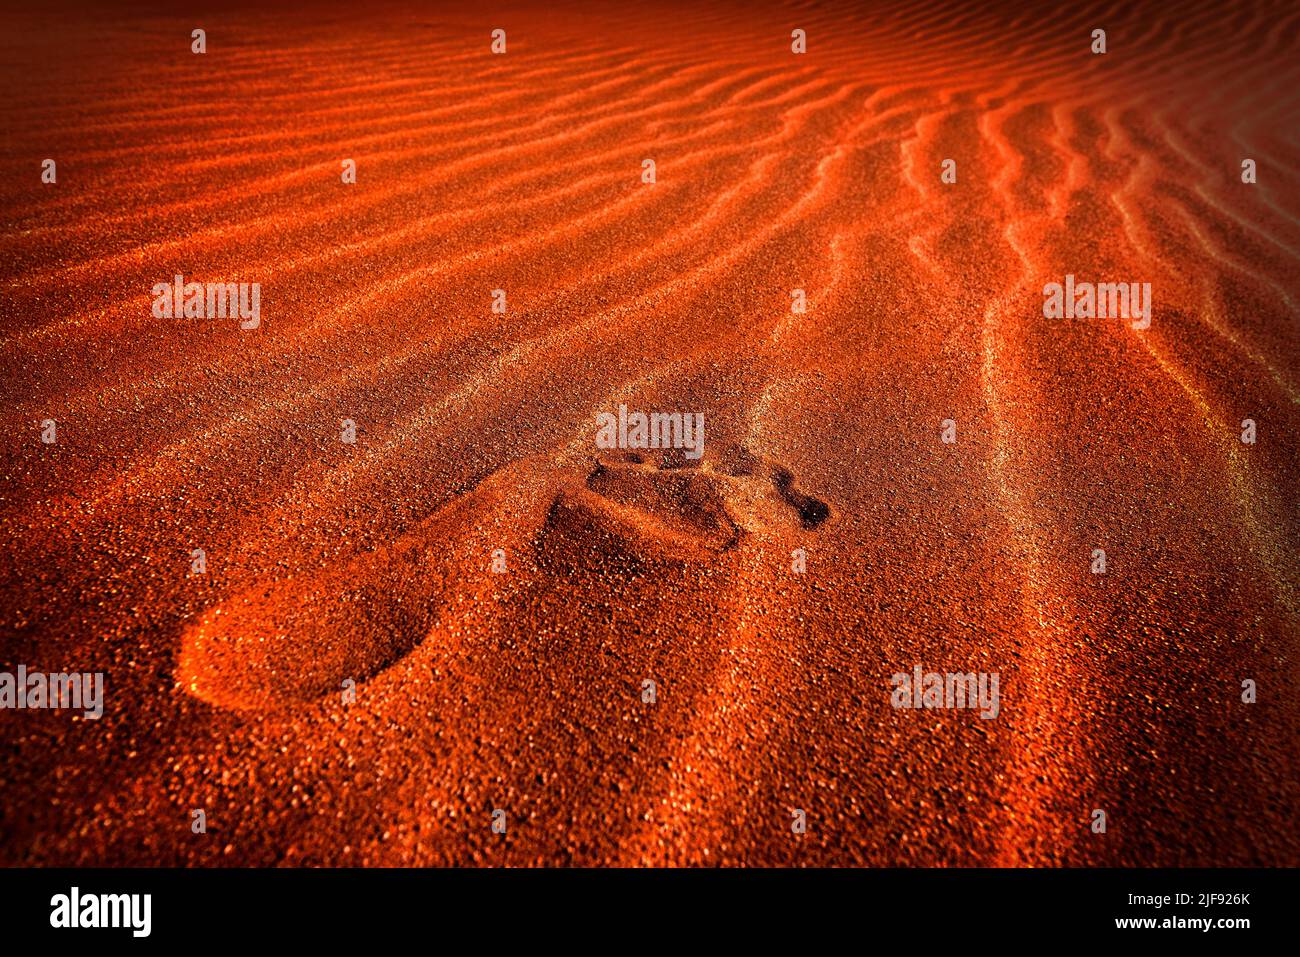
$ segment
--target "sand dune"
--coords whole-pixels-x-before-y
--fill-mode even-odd
[[[1300,865],[1299,517],[1293,495],[1299,457],[1300,9],[1284,3],[989,8],[982,4],[516,4],[490,12],[382,1],[190,17],[143,6],[90,17],[76,6],[4,13],[0,360],[5,407],[0,494],[7,543],[0,566],[0,669],[105,671],[108,693],[99,722],[55,711],[0,712],[0,864]],[[596,448],[596,415],[619,407],[703,414],[704,455]],[[890,676],[913,668],[1000,674],[1001,714],[891,708]],[[1063,277],[1153,284],[1153,322],[1044,319],[1042,287]],[[151,287],[181,274],[200,282],[260,282],[263,321],[154,318]],[[208,53],[188,52],[193,27],[207,29]],[[494,27],[509,31],[505,56],[489,51]],[[807,54],[791,53],[791,29],[807,31]],[[1096,27],[1107,29],[1107,54],[1088,50]],[[57,184],[40,182],[44,158],[57,159]],[[807,811],[807,834],[791,833],[792,809]]]

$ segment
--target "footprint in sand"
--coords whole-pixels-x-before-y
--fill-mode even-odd
[[[429,527],[380,549],[309,575],[243,591],[208,611],[182,634],[176,677],[187,693],[216,706],[245,711],[278,711],[339,693],[346,677],[361,683],[393,667],[418,647],[449,611],[448,596],[463,595],[468,587],[491,592],[491,587],[454,574],[442,559],[442,545],[465,517],[448,516],[447,528]],[[607,572],[635,562],[711,560],[736,548],[752,534],[797,534],[820,527],[832,515],[827,503],[800,490],[793,472],[736,446],[697,462],[678,453],[614,455],[598,460],[584,481],[559,490],[534,540],[538,568],[560,572],[588,564]]]
[[[826,502],[800,490],[791,470],[768,461],[737,445],[694,462],[676,451],[649,454],[623,453],[600,457],[583,484],[564,489],[556,496],[539,539],[539,560],[544,564],[669,560],[707,560],[737,547],[746,536],[761,531],[815,530],[828,520],[832,512]]]
[[[398,662],[424,639],[435,620],[434,607],[424,596],[404,594],[402,576],[417,578],[424,570],[404,555],[368,555],[344,568],[249,590],[211,609],[182,635],[176,680],[185,691],[213,705],[239,710],[276,711],[341,691],[345,677],[360,683]]]
[[[341,694],[344,679],[361,684],[399,664],[455,614],[451,606],[457,600],[492,593],[487,566],[468,572],[446,557],[453,546],[487,555],[487,543],[464,546],[463,538],[479,535],[473,513],[461,510],[477,499],[469,494],[397,540],[375,550],[287,579],[244,589],[208,610],[182,633],[176,675],[180,688],[211,705],[243,711],[280,711]]]

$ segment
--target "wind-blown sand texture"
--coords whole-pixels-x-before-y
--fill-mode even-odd
[[[379,2],[188,15],[157,7],[26,5],[3,13],[0,514],[0,667],[106,672],[106,715],[96,723],[63,711],[0,712],[0,864],[356,864],[1137,865],[1300,864],[1298,475],[1300,211],[1300,9],[1293,3],[1013,5],[699,3],[451,5]],[[704,413],[705,453],[698,462],[595,448],[595,416],[619,405]],[[1042,286],[1065,276],[1153,283],[1154,322],[1044,319]],[[888,679],[913,667],[1001,674],[1001,714],[893,709]],[[260,282],[262,322],[153,318],[151,287],[180,273],[197,281]],[[190,53],[192,28],[207,30],[208,53]],[[190,575],[193,548],[206,550],[208,574]],[[508,30],[508,53],[489,52],[495,27]],[[57,185],[39,181],[44,158],[57,159]],[[1242,159],[1257,160],[1258,184],[1241,183]],[[1243,418],[1258,422],[1257,444],[1239,441]],[[808,53],[791,53],[791,29],[807,31]],[[1090,572],[1092,549],[1106,549],[1107,574]],[[340,442],[341,419],[356,421],[357,444]],[[790,832],[793,808],[807,811],[807,834]],[[1088,49],[1096,27],[1107,29],[1108,53]],[[340,181],[342,159],[356,159],[357,184]],[[1242,703],[1242,680],[1258,682],[1259,703]],[[940,442],[942,420],[957,421],[957,444]]]

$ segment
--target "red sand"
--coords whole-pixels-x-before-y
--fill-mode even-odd
[[[1300,9],[1291,3],[1091,6],[995,13],[971,5],[816,8],[647,2],[627,5],[550,3],[459,13],[426,4],[370,3],[202,16],[33,7],[3,14],[3,233],[0,666],[107,672],[107,715],[96,723],[62,712],[0,712],[0,864],[1300,864],[1297,510]],[[618,406],[705,414],[702,462],[668,469],[595,450],[595,415]],[[1145,333],[1122,321],[1043,319],[1041,286],[1064,277],[1152,283],[1156,317]],[[891,709],[888,678],[912,668],[1000,673],[1001,715]],[[199,281],[261,282],[263,324],[153,318],[150,289],[179,273]],[[192,548],[208,553],[207,577],[189,576]],[[508,30],[507,55],[489,53],[492,28]],[[1093,28],[1108,30],[1108,54],[1088,51]],[[1242,158],[1257,159],[1259,184],[1240,182]],[[808,314],[790,313],[791,289],[807,289]],[[58,160],[57,185],[40,184],[43,158]],[[208,53],[189,52],[192,28],[207,29]],[[1258,422],[1258,444],[1237,440],[1245,417]],[[1108,574],[1089,573],[1095,547],[1107,549]],[[794,27],[808,31],[808,54],[790,53]],[[807,811],[807,834],[790,832],[791,808]],[[341,159],[357,160],[357,184],[340,182]],[[40,443],[43,419],[58,421],[57,445]],[[357,444],[339,441],[340,419],[357,422]],[[943,159],[958,161],[958,183],[939,182]],[[508,314],[491,313],[494,288],[508,290]],[[959,423],[956,446],[938,441],[947,418]],[[656,159],[657,183],[640,183],[642,159]],[[1259,683],[1259,703],[1242,704],[1244,678]],[[1110,816],[1106,835],[1088,828],[1094,808]]]

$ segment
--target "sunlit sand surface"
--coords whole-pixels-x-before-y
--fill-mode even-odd
[[[994,14],[981,5],[529,4],[486,10],[381,2],[191,15],[35,6],[3,14],[2,249],[0,666],[106,672],[106,715],[97,722],[57,711],[0,713],[0,864],[348,864],[1143,865],[1300,864],[1300,586],[1298,284],[1300,273],[1300,8],[1288,3],[1066,6]],[[704,414],[700,460],[597,450],[595,416],[619,406]],[[1153,284],[1153,322],[1044,319],[1042,287],[1065,277]],[[1001,714],[892,709],[890,675],[925,669],[1001,675]],[[151,288],[175,277],[261,284],[261,324],[153,317]],[[194,27],[207,30],[207,54],[189,52]],[[57,184],[40,183],[44,158],[57,159]],[[206,551],[207,575],[190,575],[193,549]],[[495,27],[508,32],[507,54],[490,53]],[[1089,51],[1096,27],[1107,29],[1108,53]],[[791,53],[792,29],[807,31],[807,54]]]

